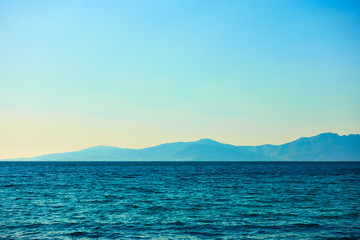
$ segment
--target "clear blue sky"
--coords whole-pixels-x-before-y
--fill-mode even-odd
[[[311,136],[323,132],[336,132],[340,134],[360,133],[360,1],[253,0],[233,1],[129,1],[91,1],[87,0],[49,1],[2,0],[0,7],[0,158],[30,156],[81,149],[95,145],[109,145],[123,147],[138,148],[176,141],[189,141],[206,138],[237,145],[280,144],[304,136]]]

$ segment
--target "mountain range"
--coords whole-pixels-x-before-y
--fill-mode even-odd
[[[210,139],[203,139],[192,142],[183,142],[167,143],[152,147],[140,149],[132,149],[107,146],[97,146],[78,151],[62,153],[49,154],[31,158],[4,159],[8,161],[102,161],[360,161],[360,134],[345,135],[341,136],[334,133],[324,133],[311,137],[304,137],[294,141],[280,145],[241,146],[237,146],[218,142]]]

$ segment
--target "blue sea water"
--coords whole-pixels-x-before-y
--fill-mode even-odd
[[[0,162],[0,239],[360,239],[360,162],[329,163],[325,162]]]

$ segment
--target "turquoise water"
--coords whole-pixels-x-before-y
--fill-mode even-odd
[[[360,163],[266,162],[29,162],[0,162],[0,239],[360,239]]]

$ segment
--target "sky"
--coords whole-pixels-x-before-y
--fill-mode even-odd
[[[292,0],[250,0],[234,1],[192,0],[152,1],[139,0],[115,1],[70,0],[48,1],[2,0],[0,4],[0,158],[31,157],[49,153],[73,151],[97,145],[105,145],[132,148],[149,147],[167,142],[192,141],[205,138],[236,145],[282,144],[304,136],[312,136],[325,132],[344,134],[360,133],[360,2],[344,0]]]

